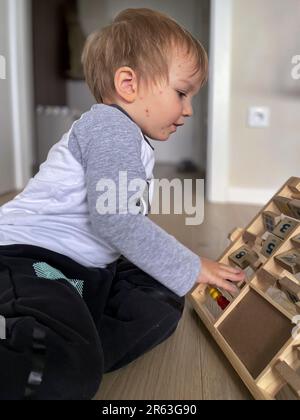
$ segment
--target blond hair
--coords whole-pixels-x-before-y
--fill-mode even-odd
[[[114,77],[116,72],[120,67],[127,66],[134,69],[139,83],[142,79],[147,85],[150,81],[154,83],[165,81],[169,82],[169,64],[175,47],[185,52],[194,64],[194,71],[193,75],[199,73],[202,85],[207,81],[208,61],[206,52],[200,42],[174,20],[166,15],[150,9],[140,8],[138,9],[127,9],[118,14],[112,24],[90,35],[86,43],[82,56],[82,62],[86,81],[97,102],[102,103],[105,99],[114,97],[115,93]]]

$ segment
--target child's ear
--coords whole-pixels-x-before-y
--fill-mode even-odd
[[[129,67],[121,67],[116,71],[114,81],[116,91],[120,97],[121,97],[125,100],[130,103],[134,102],[137,96],[137,78],[135,72]]]

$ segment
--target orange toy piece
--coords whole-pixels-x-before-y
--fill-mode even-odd
[[[222,310],[225,310],[230,303],[221,293],[218,289],[214,288],[209,288],[209,293],[212,299],[216,301],[219,306]]]

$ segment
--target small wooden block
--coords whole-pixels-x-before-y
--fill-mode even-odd
[[[235,242],[237,238],[241,235],[244,230],[243,228],[236,228],[228,235],[228,239],[232,242]]]
[[[300,200],[290,200],[292,201],[288,204],[290,208],[294,218],[300,220]]]
[[[270,286],[274,286],[276,285],[278,280],[279,280],[278,277],[277,277],[268,271],[264,269],[261,269],[257,274],[258,279],[263,283],[264,283]]]
[[[267,258],[261,253],[262,245],[262,240],[261,238],[256,236],[257,235],[252,235],[256,238],[254,244],[250,242],[250,243],[247,244],[251,246],[250,252],[249,252],[247,258],[246,256],[246,261],[248,264],[249,262],[248,267],[250,266],[254,271],[257,271],[267,260]]]
[[[248,246],[243,246],[237,250],[232,254],[228,257],[229,261],[236,265],[242,269],[245,269],[250,266],[251,261],[249,261],[249,258],[253,253],[250,248],[246,247]]]
[[[250,263],[251,268],[255,271],[256,271],[264,264],[266,260],[261,256],[251,254],[247,259]]]
[[[295,249],[285,253],[279,255],[275,257],[275,261],[282,267],[294,275],[300,272],[300,251],[299,251]]]
[[[291,300],[295,303],[300,302],[300,285],[297,284],[287,277],[278,280],[278,286],[282,291],[286,293]]]
[[[271,257],[280,246],[283,242],[283,240],[272,234],[269,234],[269,235],[267,239],[264,243],[261,251],[262,255],[263,255],[268,258]]]
[[[264,226],[267,231],[272,232],[275,228],[280,222],[281,220],[281,216],[276,214],[276,213],[270,211],[266,211],[262,213],[262,214]]]
[[[286,197],[276,196],[273,198],[273,200],[275,204],[282,213],[286,215],[291,216],[291,211],[289,206],[288,204],[292,200]]]
[[[258,236],[248,231],[245,231],[243,234],[243,239],[245,243],[250,244],[254,244],[257,237]]]
[[[245,231],[243,235],[243,239],[245,243],[251,247],[253,246],[257,247],[261,247],[263,242],[262,238],[248,231]]]
[[[297,194],[299,194],[300,192],[300,179],[298,178],[293,178],[289,183],[288,185],[291,190],[292,191]]]
[[[296,227],[299,223],[294,220],[290,218],[284,218],[276,227],[273,232],[273,234],[283,240],[287,238],[290,234]]]
[[[290,387],[297,396],[300,397],[300,377],[286,362],[282,361],[275,365],[275,370]]]
[[[299,235],[295,236],[295,237],[291,239],[292,243],[294,244],[296,248],[300,248],[300,235]]]
[[[264,262],[268,259],[261,254],[262,244],[260,246],[256,245],[253,245],[251,248],[251,249],[255,256],[255,253],[259,255],[264,261]]]

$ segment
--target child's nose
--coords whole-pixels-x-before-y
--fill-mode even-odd
[[[185,117],[189,117],[193,116],[193,108],[191,104],[185,104],[183,111],[184,118]]]

